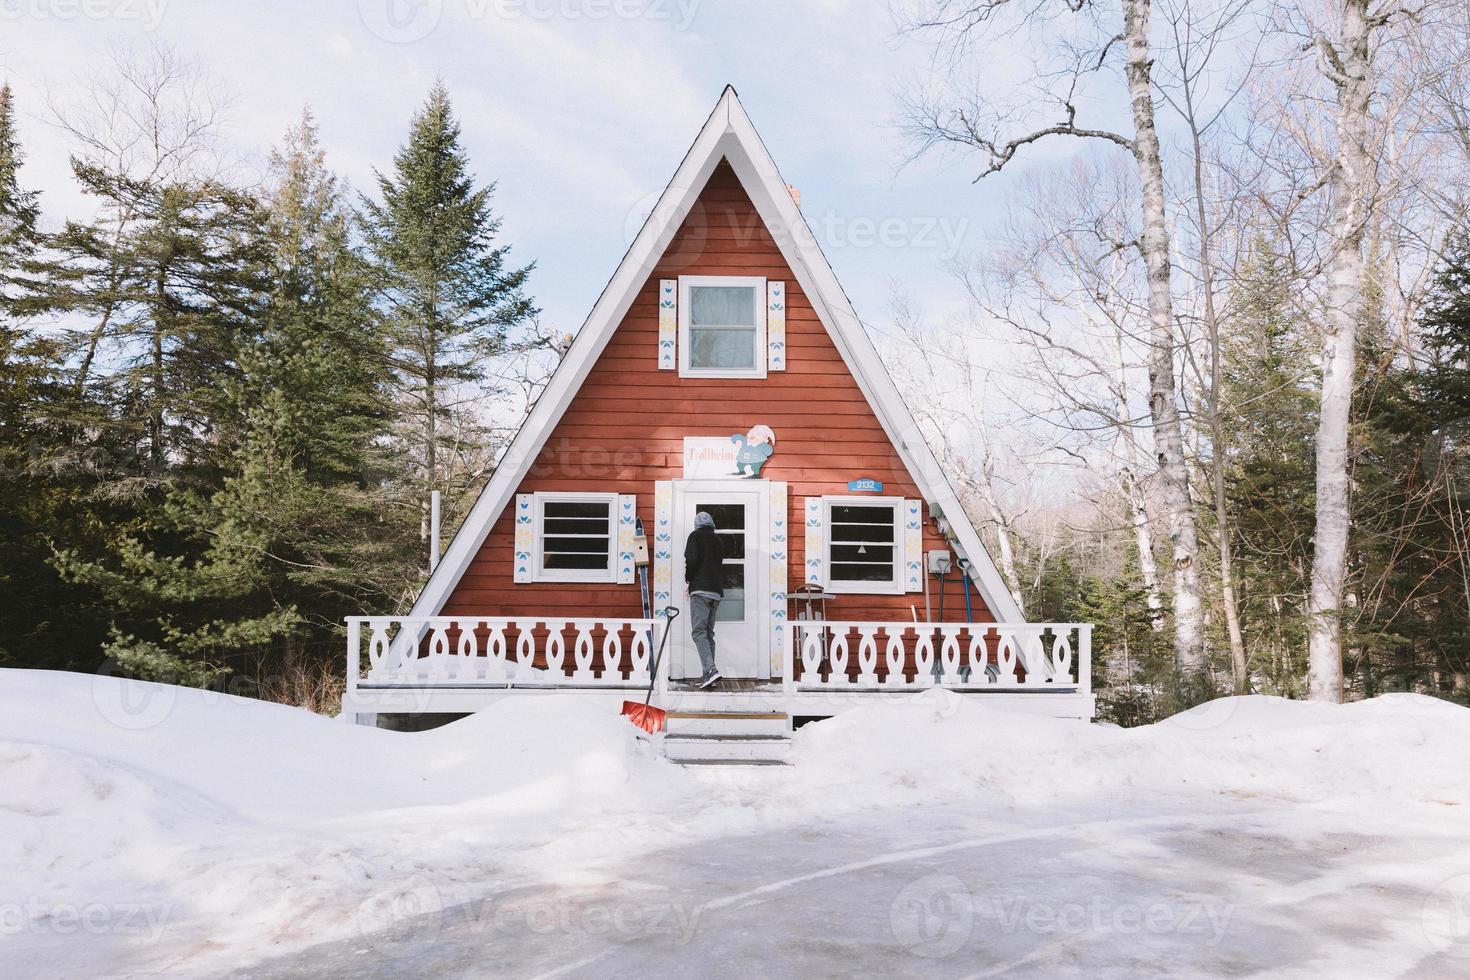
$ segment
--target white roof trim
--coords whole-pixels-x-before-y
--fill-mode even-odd
[[[733,87],[727,86],[550,380],[414,604],[411,616],[437,615],[476,554],[575,395],[721,159],[728,160],[880,422],[928,502],[937,503],[950,520],[960,553],[970,560],[974,579],[991,612],[1001,622],[1025,621],[974,528],[969,522],[950,481],[926,442],[766,148],[741,105]]]

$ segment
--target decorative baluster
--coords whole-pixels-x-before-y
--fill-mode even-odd
[[[457,677],[466,680],[475,679],[479,674],[478,638],[476,634],[479,624],[478,620],[462,620],[455,621],[459,631],[459,640],[457,652]]]
[[[858,684],[862,686],[877,686],[877,679],[876,669],[878,656],[876,638],[877,624],[869,624],[858,627],[859,637],[858,657],[859,673]]]
[[[507,658],[505,627],[503,622],[487,621],[486,655],[485,676],[487,680],[497,680],[508,681],[512,679],[512,673]]]
[[[968,660],[969,676],[965,682],[966,686],[985,685],[988,681],[985,668],[988,660],[988,652],[985,640],[988,628],[971,626],[969,630]]]
[[[1015,685],[1017,681],[1016,670],[1018,662],[1018,655],[1014,629],[1010,628],[998,629],[999,640],[997,651],[997,660],[998,666],[997,683],[1001,685]]]
[[[848,684],[847,668],[849,659],[848,638],[849,624],[834,624],[832,641],[829,648],[829,656],[830,668],[827,680],[828,685],[843,684]]]
[[[650,680],[651,657],[650,632],[652,628],[651,621],[637,621],[633,628],[632,641],[630,653],[630,668],[628,678],[629,682],[645,686]]]
[[[961,665],[960,656],[959,634],[962,627],[946,625],[940,627],[942,636],[941,651],[942,675],[938,682],[946,686],[954,686],[961,682],[959,671]]]
[[[534,621],[517,621],[517,627],[518,633],[515,652],[516,672],[518,679],[532,681],[536,679],[534,662],[535,658],[535,652]]]
[[[934,662],[933,635],[931,628],[926,624],[921,628],[916,629],[917,637],[915,645],[915,656],[916,672],[913,682],[913,686],[931,686],[936,682],[933,674]]]
[[[424,674],[429,678],[438,679],[452,676],[449,660],[450,656],[450,645],[447,633],[450,621],[435,618],[433,625],[428,650],[428,655],[419,666]]]
[[[906,680],[904,673],[905,649],[904,638],[906,627],[889,624],[884,627],[887,639],[884,658],[886,671],[882,682],[884,686],[895,687],[905,686]]]
[[[605,683],[617,683],[623,679],[622,664],[622,643],[621,632],[624,625],[620,622],[604,623],[605,634],[602,652],[602,670],[599,679]]]
[[[1046,683],[1050,667],[1047,662],[1040,627],[1027,627],[1020,632],[1022,658],[1026,674],[1027,685]]]
[[[564,638],[564,631],[568,625],[566,621],[554,620],[547,620],[545,624],[548,631],[547,646],[545,656],[548,674],[547,680],[559,685],[566,681],[566,673],[565,669],[566,653]]]
[[[391,648],[389,629],[390,625],[388,621],[376,620],[370,623],[372,634],[369,646],[369,678],[380,681],[389,677],[390,671],[386,664],[386,658]]]
[[[800,652],[802,667],[801,686],[806,687],[820,686],[823,682],[820,673],[823,634],[826,628],[823,624],[818,626],[805,625],[801,626],[801,648]]]
[[[593,674],[593,660],[594,648],[592,635],[598,624],[594,622],[584,621],[574,621],[570,624],[576,631],[573,653],[573,680],[579,683],[592,683],[594,679]]]
[[[1054,628],[1054,639],[1050,656],[1051,676],[1047,679],[1049,683],[1067,685],[1072,683],[1072,653],[1066,631]]]

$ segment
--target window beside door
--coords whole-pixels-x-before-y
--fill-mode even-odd
[[[824,501],[827,548],[826,562],[829,592],[841,593],[896,594],[904,592],[902,563],[903,545],[901,512],[902,500],[894,498],[826,497]]]
[[[611,582],[616,580],[615,548],[616,544],[615,522],[616,494],[537,493],[535,497],[535,580],[566,582]]]

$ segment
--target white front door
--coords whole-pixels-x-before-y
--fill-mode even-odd
[[[693,678],[701,675],[700,662],[689,631],[690,600],[684,589],[684,548],[697,512],[706,511],[714,517],[717,536],[723,546],[723,598],[716,617],[716,665],[724,676],[735,678],[769,678],[769,549],[766,481],[687,480],[674,483],[674,595],[681,614],[671,645],[676,642],[670,677]]]

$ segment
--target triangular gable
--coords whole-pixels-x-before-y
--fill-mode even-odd
[[[411,616],[430,616],[439,613],[529,470],[717,166],[728,161],[891,442],[926,500],[939,505],[951,521],[960,554],[971,562],[971,571],[984,600],[999,622],[1023,622],[1023,617],[961,506],[958,497],[905,404],[769,154],[731,87],[727,87],[604,290],[542,395],[538,399],[413,606]]]

